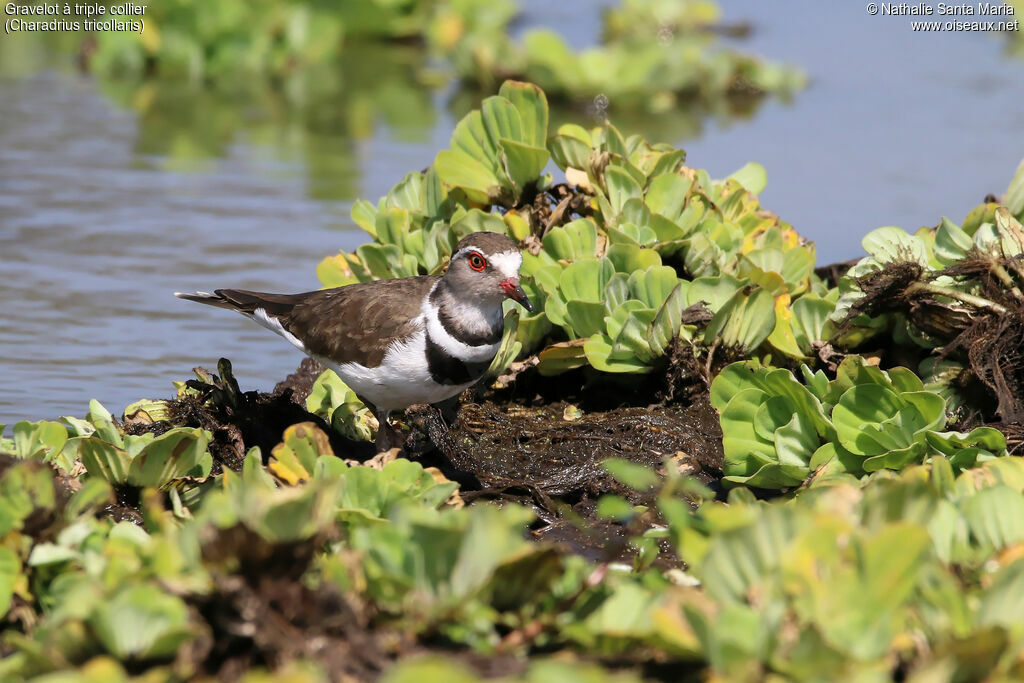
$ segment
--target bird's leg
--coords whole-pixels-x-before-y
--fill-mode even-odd
[[[393,448],[401,448],[403,444],[403,440],[400,435],[391,426],[388,421],[389,410],[379,408],[364,398],[359,397],[366,407],[373,412],[378,421],[378,430],[376,435],[375,444],[378,453],[387,451]]]
[[[402,440],[401,435],[388,423],[388,415],[390,411],[377,409],[375,412],[378,420],[379,426],[376,439],[376,447],[378,452],[385,452],[393,448],[402,448]]]

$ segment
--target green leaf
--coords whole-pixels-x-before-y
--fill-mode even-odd
[[[479,203],[488,203],[497,193],[500,189],[500,182],[498,178],[487,166],[464,153],[453,150],[442,150],[437,156],[433,166],[441,182],[449,187],[462,189],[470,200]]]
[[[1020,620],[1020,616],[1024,611],[1024,561],[1017,560],[997,573],[989,587],[982,593],[977,615],[977,623],[981,626],[997,625],[1009,629],[1015,628]]]
[[[917,408],[924,422],[922,429],[930,430],[943,428],[946,422],[945,409],[945,399],[938,395],[928,391],[902,391],[899,398]],[[891,378],[894,373],[890,370]]]
[[[17,554],[9,548],[0,546],[0,618],[5,617],[10,608],[16,585],[21,575],[21,561]]]
[[[524,345],[517,340],[517,333],[520,315],[517,309],[511,308],[505,312],[503,319],[504,330],[500,346],[486,373],[488,377],[495,377],[502,373],[519,355]]]
[[[588,357],[584,350],[584,346],[577,341],[551,344],[538,354],[538,370],[541,375],[546,376],[556,375],[586,365],[588,361]]]
[[[597,508],[597,513],[602,517],[613,519],[621,522],[625,522],[636,516],[636,512],[630,503],[620,496],[616,495],[607,494],[602,496],[598,499]]]
[[[809,469],[805,466],[772,463],[763,465],[752,474],[747,476],[741,475],[729,475],[722,478],[723,484],[727,487],[741,485],[766,489],[781,489],[800,485],[810,474]]]
[[[628,487],[641,492],[654,489],[659,481],[658,475],[650,469],[623,458],[608,458],[601,463],[603,468],[618,482]]]
[[[658,309],[682,282],[672,267],[659,265],[639,270],[630,271],[628,282],[629,289],[633,297],[643,302],[647,308]]]
[[[775,326],[774,298],[769,291],[758,288],[749,294],[743,290],[736,292],[716,314],[705,330],[705,342],[709,344],[717,338],[726,346],[740,349],[744,352],[749,352],[755,349],[768,338]]]
[[[631,294],[628,282],[628,276],[623,273],[615,273],[609,280],[605,288],[604,295],[605,306],[608,314],[612,314],[617,309],[631,299]]]
[[[669,173],[654,177],[650,182],[644,200],[651,212],[661,215],[673,222],[678,221],[682,214],[691,188],[693,184],[693,180],[674,173]]]
[[[617,227],[607,227],[609,243],[643,247],[654,247],[658,241],[658,237],[655,231],[648,225],[650,219],[641,215],[627,217],[627,213],[643,213],[643,206],[637,199],[630,199],[626,204],[620,222]],[[638,206],[642,210],[634,210]]]
[[[957,450],[970,447],[982,448],[996,455],[1001,455],[1005,453],[1007,445],[1005,436],[996,429],[989,427],[978,427],[968,433],[954,432],[940,432],[930,431],[926,433],[927,440],[930,446],[941,453],[950,457],[955,454]]]
[[[863,462],[863,468],[865,472],[873,472],[883,469],[901,470],[909,465],[919,463],[923,460],[927,450],[923,443],[917,442],[901,448],[891,446],[882,454],[865,458]],[[883,436],[888,435],[882,431]]]
[[[122,484],[127,483],[132,459],[125,451],[97,437],[90,437],[81,440],[79,447],[79,456],[86,470],[90,475],[99,477],[113,484]]]
[[[571,300],[565,303],[568,321],[572,328],[576,338],[587,338],[604,330],[605,305],[599,301],[589,301]]]
[[[889,226],[876,229],[867,234],[862,241],[862,247],[880,263],[903,262],[909,261],[928,266],[927,251],[922,241],[915,236],[910,235],[898,227]]]
[[[582,218],[573,221],[563,226],[551,229],[544,237],[542,241],[544,251],[548,253],[556,260],[574,261],[586,258],[595,258],[597,253],[598,232],[596,226],[590,219]]]
[[[1003,485],[997,485],[979,491],[964,502],[962,507],[965,520],[974,539],[984,547],[994,550],[999,550],[1024,541],[1024,499],[1019,492]]]
[[[519,113],[522,125],[522,142],[533,147],[543,147],[547,139],[548,117],[548,104],[543,90],[534,84],[508,80],[504,82],[499,90],[499,95],[510,101]]]
[[[547,148],[556,164],[564,171],[569,168],[584,169],[588,166],[591,154],[591,149],[590,145],[572,136],[559,134],[552,137],[547,141]]]
[[[781,397],[773,397],[770,402],[784,400],[788,412],[783,418],[789,419],[775,429],[772,436],[779,461],[783,465],[806,466],[820,445],[818,435],[810,418],[799,413],[791,402]]]
[[[275,474],[291,484],[311,478],[311,474],[315,471],[318,457],[322,455],[334,456],[327,435],[312,422],[303,422],[288,427],[283,434],[282,442],[272,449],[272,461],[268,468]]]
[[[459,218],[451,223],[451,231],[460,239],[471,233],[482,231],[488,231],[500,234],[507,234],[506,224],[499,216],[475,208],[469,210]]]
[[[768,248],[762,248],[745,255],[746,261],[755,265],[766,272],[777,273],[787,285],[788,291],[792,294],[798,294],[806,289],[808,279],[811,275],[815,266],[816,257],[812,246],[799,246],[785,250]]]
[[[710,387],[710,398],[712,406],[717,410],[721,412],[731,400],[735,396],[742,390],[750,388],[760,388],[768,371],[762,367],[758,361],[753,360],[730,363],[715,376]]]
[[[559,287],[567,301],[575,300],[597,302],[602,302],[602,296],[606,285],[614,273],[613,265],[608,260],[582,259],[572,263],[563,270],[559,280]]]
[[[497,185],[497,174],[499,169],[498,156],[497,138],[492,139],[485,128],[482,114],[480,110],[474,110],[468,114],[456,125],[450,140],[450,151],[454,153],[457,158],[468,158],[481,166],[489,176],[494,178]],[[442,176],[441,181],[445,182]]]
[[[815,616],[829,642],[863,660],[884,656],[896,631],[902,625],[898,610],[910,597],[927,565],[923,560],[927,555],[931,542],[927,531],[917,524],[897,523],[887,525],[868,538],[858,539],[854,567],[833,570],[835,584],[822,582],[811,584],[815,602]]]
[[[128,482],[139,487],[160,487],[174,479],[186,476],[198,467],[200,471],[194,472],[198,477],[208,476],[212,462],[207,462],[205,467],[199,467],[205,457],[210,460],[206,452],[211,436],[210,432],[201,429],[175,428],[153,439],[131,462],[128,469]]]
[[[90,423],[95,427],[95,436],[115,446],[122,448],[124,447],[124,442],[121,433],[114,425],[112,415],[102,405],[99,401],[92,399],[89,404],[89,412],[87,418]]]
[[[828,336],[826,330],[829,323],[829,317],[835,309],[833,304],[813,293],[808,293],[798,298],[791,304],[792,316],[792,328],[794,336],[801,350],[809,356],[812,352],[811,343],[815,341],[824,341]]]
[[[435,167],[431,166],[424,175],[423,184],[423,203],[420,211],[428,217],[441,217],[444,203],[446,199],[446,194],[443,187]]]
[[[377,243],[368,243],[357,248],[356,253],[359,259],[364,265],[373,279],[389,279],[395,277],[403,277],[415,275],[415,272],[408,272],[403,263],[403,254],[397,246]]]
[[[935,233],[935,243],[934,247],[935,255],[941,265],[948,266],[964,258],[973,246],[971,237],[948,219],[944,217]]]
[[[893,391],[874,384],[854,386],[842,396],[832,412],[832,420],[841,443],[847,450],[860,455],[880,455],[889,450],[905,448],[913,443],[914,428],[909,424],[906,429],[898,422],[890,422],[908,408],[907,404]]]
[[[613,309],[609,314],[605,316],[605,334],[610,338],[618,337],[624,327],[631,316],[648,316],[652,322],[656,312],[642,301],[637,299],[628,299]]]
[[[389,191],[386,200],[389,209],[401,209],[413,213],[423,214],[423,196],[424,174],[417,172],[412,172],[407,175]]]
[[[642,362],[647,363],[657,356],[650,344],[648,332],[655,315],[654,311],[650,309],[637,309],[629,313],[621,322],[618,333],[614,338],[612,344],[612,355],[616,357],[633,357]],[[611,325],[608,325],[610,331]]]
[[[707,552],[703,559],[693,570],[702,581],[709,596],[723,606],[744,601],[751,588],[763,586],[777,576],[780,560],[787,551],[797,530],[797,511],[791,507],[766,506],[752,510],[756,514],[744,514],[748,510],[738,509],[732,516],[730,526],[721,530],[710,538]]]
[[[713,313],[718,312],[737,292],[742,286],[741,282],[731,275],[725,274],[719,276],[698,278],[692,281],[687,296],[687,304],[692,305],[703,301]]]
[[[356,224],[373,237],[376,237],[376,216],[377,210],[371,203],[365,200],[359,199],[354,202],[350,213],[351,217]]]
[[[519,142],[504,138],[499,141],[504,161],[504,170],[511,181],[520,191],[538,181],[549,157],[547,150],[541,147],[532,147]]]
[[[682,280],[672,291],[658,310],[648,332],[648,336],[652,350],[659,356],[665,353],[669,345],[680,334],[682,312],[685,307],[685,295]]]
[[[500,150],[500,140],[504,138],[521,143],[524,139],[522,120],[516,107],[508,100],[500,96],[492,96],[483,100],[480,110],[484,129],[488,139],[490,149]]]
[[[726,251],[711,239],[704,231],[692,234],[688,239],[684,240],[684,258],[686,270],[696,278],[711,277],[719,275],[731,258]]]
[[[767,175],[766,171],[762,165],[755,162],[749,162],[745,165],[731,174],[729,178],[737,181],[748,191],[754,194],[759,194],[763,192],[767,183]]]
[[[758,412],[766,398],[765,392],[755,388],[746,388],[737,393],[721,411],[720,419],[723,432],[724,465],[723,470],[727,476],[751,476],[766,464],[779,464],[775,447],[772,441],[760,435],[756,427],[756,419]]]
[[[72,495],[65,508],[64,513],[65,519],[70,522],[80,517],[92,514],[104,507],[114,502],[113,490],[108,482],[99,478],[86,478],[82,483],[81,488]]]
[[[380,242],[395,245],[404,252],[408,251],[407,239],[409,235],[411,226],[411,218],[408,210],[401,208],[391,208],[377,214],[376,219],[376,227],[377,237]]]
[[[630,273],[663,265],[661,258],[656,250],[645,248],[631,244],[613,244],[607,250],[606,257],[614,266],[615,272]]]
[[[107,651],[121,659],[144,659],[172,656],[191,635],[188,623],[188,609],[181,600],[164,592],[155,585],[134,585],[123,588],[110,599],[100,603],[88,622]]]
[[[382,683],[476,683],[479,679],[468,667],[450,659],[446,659],[438,655],[431,656],[412,656],[399,661],[383,675],[381,679]]]
[[[22,421],[17,422],[13,428],[14,456],[20,459],[41,459],[52,460],[61,452],[68,439],[68,430],[63,424],[46,420],[33,423]]]
[[[585,341],[583,347],[585,362],[601,372],[616,373],[645,373],[650,372],[651,368],[648,364],[636,358],[625,357],[627,358],[612,357],[612,342],[603,335],[596,335]],[[543,351],[541,355],[543,363]],[[544,375],[543,369],[539,368]]]
[[[1019,220],[1024,221],[1024,160],[1022,160],[1007,190],[1004,200],[1005,205],[1014,216]]]
[[[642,188],[628,171],[618,166],[608,166],[603,173],[607,187],[608,199],[615,214],[618,215],[627,201],[633,198],[642,198]]]

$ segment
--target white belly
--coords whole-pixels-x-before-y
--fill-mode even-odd
[[[315,358],[325,366],[333,370],[357,394],[384,410],[400,410],[415,404],[430,404],[439,402],[457,395],[476,382],[457,385],[443,385],[434,381],[430,374],[425,353],[425,333],[422,329],[405,341],[390,348],[379,367],[369,368],[357,363],[336,363],[321,357]]]

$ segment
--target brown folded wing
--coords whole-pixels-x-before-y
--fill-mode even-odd
[[[409,338],[419,327],[413,320],[419,316],[422,303],[439,276],[421,276],[410,278],[363,283],[337,288],[294,294],[273,294],[233,289],[216,289],[215,298],[192,298],[203,303],[233,309],[249,315],[262,308],[266,314],[279,320],[284,328],[300,340],[310,354],[326,358],[338,363],[356,362],[367,367],[379,367],[391,343]]]

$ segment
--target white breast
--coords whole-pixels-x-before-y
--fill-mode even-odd
[[[378,367],[369,368],[357,363],[336,363],[321,357],[315,358],[324,365],[335,371],[344,382],[358,395],[384,410],[400,410],[414,404],[427,404],[436,403],[457,395],[475,382],[458,385],[440,385],[430,375],[426,359],[426,331],[421,327],[417,332],[404,341],[393,344]]]

